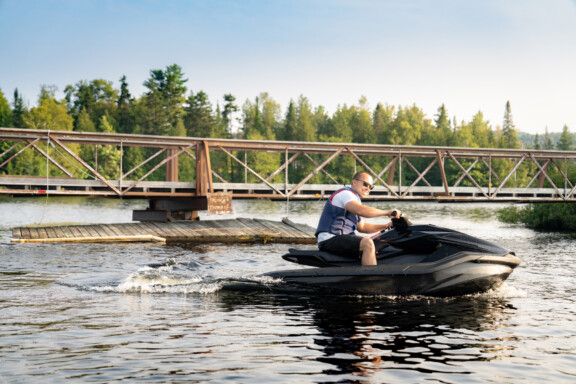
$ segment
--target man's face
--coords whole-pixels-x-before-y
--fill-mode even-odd
[[[361,198],[367,197],[373,187],[373,180],[371,176],[363,174],[352,180],[352,187],[355,192],[358,193]]]

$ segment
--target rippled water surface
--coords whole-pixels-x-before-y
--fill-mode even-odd
[[[11,226],[44,223],[107,223],[131,221],[131,209],[142,209],[144,202],[88,199],[1,199],[0,204],[0,383],[115,382],[320,383],[576,383],[576,244],[572,234],[544,233],[497,222],[494,212],[503,205],[471,204],[401,203],[396,206],[409,214],[415,223],[431,223],[456,229],[513,249],[523,261],[500,290],[480,295],[445,299],[414,297],[367,297],[223,291],[221,282],[252,277],[264,272],[293,267],[279,257],[292,245],[156,244],[11,244]],[[323,202],[234,201],[235,217],[253,217],[279,220],[287,215],[293,221],[316,226]]]

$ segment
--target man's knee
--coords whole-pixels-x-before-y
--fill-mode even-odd
[[[375,246],[373,241],[371,238],[365,237],[360,243],[360,249],[361,251],[366,250],[375,250]]]

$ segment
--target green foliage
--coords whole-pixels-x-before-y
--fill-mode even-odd
[[[126,76],[122,76],[121,80],[120,78],[121,84],[120,93],[116,103],[117,105],[116,115],[116,119],[118,123],[118,133],[132,133],[134,129],[136,122],[133,105],[134,101],[129,91],[128,86],[126,79]]]
[[[250,168],[260,175],[266,177],[276,170],[280,165],[282,153],[266,152],[250,152],[247,156],[247,163]],[[258,133],[252,133],[248,140],[263,140],[264,138]],[[250,173],[248,176],[248,182],[260,183],[262,181]]]
[[[525,222],[527,216],[528,210],[526,207],[521,209],[516,206],[510,206],[501,209],[497,211],[497,217],[500,221],[508,223],[521,223]]]
[[[291,140],[308,142],[312,142],[316,141],[316,127],[314,119],[314,113],[312,112],[312,108],[307,98],[300,96],[296,111],[296,125],[291,137],[287,137],[287,139]]]
[[[569,151],[574,149],[574,135],[570,133],[569,129],[567,125],[564,125],[562,133],[556,147],[557,147],[558,150]]]
[[[14,127],[24,127],[24,118],[28,112],[24,104],[23,98],[19,93],[18,89],[15,89],[14,94],[13,102],[12,117],[12,122]]]
[[[572,231],[576,230],[576,203],[542,203],[540,204],[533,204],[518,208],[515,206],[507,207],[498,211],[498,219],[504,222],[513,223],[522,223],[533,229],[544,230],[549,230]]]
[[[96,132],[96,127],[90,116],[86,110],[87,109],[83,108],[78,117],[76,124],[76,131],[85,132]]]
[[[7,99],[4,96],[1,90],[0,91],[0,127],[11,127],[12,125],[12,111],[9,104]]]
[[[519,148],[519,143],[515,126],[513,122],[510,103],[511,102],[507,101],[505,111],[503,126],[502,128],[501,145],[502,148],[511,148],[509,149]]]
[[[56,90],[48,87],[43,87],[39,99],[39,106],[31,108],[30,112],[24,119],[25,128],[62,131],[72,131],[74,122],[72,117],[69,115],[65,104],[56,100],[54,95]]]
[[[192,92],[187,100],[187,104],[184,109],[185,111],[185,115],[184,119],[187,136],[194,137],[218,137],[219,133],[215,118],[213,114],[213,109],[206,93],[202,91],[195,94]]]
[[[297,129],[298,121],[297,123],[296,108],[294,102],[290,100],[284,121],[283,127],[278,132],[276,137],[280,140],[291,140],[292,137],[295,137],[295,133]]]
[[[113,86],[111,82],[101,79],[97,79],[90,82],[81,81],[74,86],[68,85],[65,90],[65,97],[70,115],[76,119],[82,111],[87,112],[93,121],[98,121],[105,114],[113,114],[117,109],[116,102],[118,95],[118,91]]]
[[[394,106],[384,106],[380,103],[378,103],[373,113],[372,117],[374,134],[376,139],[376,143],[391,143],[392,141],[390,134],[391,129],[394,118],[395,110]]]
[[[544,140],[543,149],[550,150],[554,149],[554,145],[551,136],[548,131],[548,128],[546,128],[545,133]]]
[[[424,112],[414,105],[413,106],[399,109],[394,122],[392,125],[392,130],[390,136],[391,140],[391,144],[406,145],[415,145],[422,144],[421,140],[423,132],[430,129],[431,125],[430,120],[426,119]]]
[[[121,77],[118,88],[106,80],[81,81],[65,88],[63,100],[56,100],[54,87],[43,86],[37,104],[28,109],[16,89],[11,105],[0,91],[0,126],[12,126],[46,130],[145,134],[215,138],[241,138],[252,140],[320,141],[342,143],[475,147],[486,148],[519,148],[518,134],[513,122],[510,102],[506,103],[502,125],[493,128],[480,111],[470,121],[452,122],[443,103],[432,120],[416,105],[396,106],[379,103],[372,110],[364,96],[355,106],[341,105],[329,114],[323,106],[313,107],[305,95],[291,101],[283,113],[281,106],[267,93],[262,93],[253,99],[245,101],[240,111],[232,94],[225,94],[221,103],[214,106],[205,92],[187,92],[186,79],[181,67],[174,64],[162,69],[153,69],[144,84],[146,92],[138,98],[131,96],[125,75]],[[495,189],[516,163],[502,159],[485,159],[474,164],[471,160],[459,159],[460,164],[483,186],[491,182]],[[85,161],[94,166],[102,173],[114,178],[119,176],[119,148],[82,145],[72,149]],[[42,175],[46,173],[45,157],[26,151],[0,169],[1,173]],[[530,138],[529,145],[522,136],[523,144],[545,149],[574,150],[574,134],[565,125],[562,134],[549,134]],[[411,166],[404,162],[401,174],[390,169],[381,178],[386,181],[406,185],[413,183],[429,164],[429,159],[409,158]],[[211,151],[211,161],[214,171],[230,182],[244,181],[244,169],[223,153]],[[320,154],[301,154],[288,167],[290,182],[297,182],[310,173],[328,157]],[[246,159],[249,166],[266,177],[284,161],[284,154],[261,153],[247,154]],[[339,182],[348,182],[350,175],[363,166],[352,156],[344,156],[334,160],[324,169]],[[557,162],[546,165],[551,180],[539,180],[543,187],[563,186],[565,172],[570,180],[576,180],[576,166]],[[144,160],[154,155],[156,148],[123,147],[122,173],[131,171]],[[523,186],[530,182],[537,168],[531,161],[525,161],[507,182],[507,186]],[[472,187],[472,181],[462,175],[461,167],[452,159],[447,158],[443,160],[450,177],[448,183]],[[195,161],[188,156],[179,156],[179,179],[190,180],[195,177]],[[159,156],[131,173],[127,178],[136,180],[156,166],[161,160]],[[361,158],[372,169],[382,169],[391,159],[366,155]],[[440,184],[440,169],[435,165],[426,175],[427,182]],[[328,183],[332,180],[321,171],[310,180],[314,183]],[[159,167],[147,180],[164,180],[165,167]],[[5,152],[13,143],[1,142],[0,151]],[[280,172],[272,182],[284,182],[284,172]],[[244,152],[234,152],[238,158],[244,162]],[[488,162],[498,176],[488,173]],[[262,182],[252,175],[248,175],[249,181]],[[50,174],[59,174],[59,170],[49,169]],[[14,148],[8,157],[22,148]]]
[[[189,80],[184,78],[183,70],[175,64],[167,67],[165,70],[152,70],[150,73],[150,78],[143,83],[148,90],[143,97],[143,107],[140,115],[140,122],[146,133],[157,135],[167,135],[171,129],[182,117],[184,113],[183,105],[185,101],[185,94],[187,90],[185,83]]]
[[[226,138],[231,137],[232,131],[233,115],[239,110],[237,105],[235,104],[236,98],[231,94],[224,94],[224,109],[221,116],[222,118],[222,123],[225,128],[226,135],[221,137]]]
[[[450,126],[450,123],[446,109],[444,103],[438,109],[438,114],[436,115],[436,119],[433,126],[427,127],[428,129],[424,130],[423,135],[423,140],[427,145],[436,146],[450,146],[454,141],[453,137],[453,133]]]

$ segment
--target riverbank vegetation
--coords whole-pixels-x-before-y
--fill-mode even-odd
[[[232,94],[227,94],[214,105],[203,90],[189,90],[186,77],[180,66],[174,64],[162,69],[151,70],[149,78],[144,82],[146,92],[139,97],[131,96],[126,76],[121,77],[119,89],[111,81],[100,79],[81,81],[65,87],[63,99],[57,99],[55,86],[43,86],[36,105],[26,106],[21,95],[15,89],[11,103],[0,90],[0,126],[49,130],[183,136],[209,138],[236,138],[252,140],[280,140],[295,141],[498,148],[516,148],[530,146],[536,149],[573,150],[575,144],[573,135],[566,125],[557,137],[547,132],[541,137],[536,134],[532,143],[520,143],[520,134],[513,122],[510,101],[503,108],[503,124],[493,126],[479,110],[469,121],[451,119],[444,104],[440,105],[435,116],[430,118],[416,105],[400,106],[378,103],[372,109],[364,97],[355,105],[341,105],[330,115],[323,106],[313,107],[304,94],[293,100],[284,109],[266,92],[240,104]],[[90,164],[97,162],[99,172],[109,178],[116,178],[122,172],[126,172],[153,154],[153,149],[127,147],[120,162],[120,149],[103,146],[77,148],[77,154]],[[37,153],[23,153],[0,168],[0,174],[45,176],[47,171],[45,157]],[[211,163],[214,170],[229,182],[244,181],[245,175],[241,166],[215,153]],[[246,160],[255,171],[264,173],[278,169],[284,160],[279,154],[250,153]],[[326,169],[338,182],[346,183],[355,168],[353,158],[341,158],[328,165]],[[296,180],[312,171],[317,166],[306,159],[297,159],[288,166],[291,179]],[[535,164],[525,163],[518,168],[514,179],[507,182],[519,186],[530,182]],[[192,180],[196,176],[193,160],[183,155],[179,160],[179,180]],[[481,163],[470,172],[478,182],[488,185],[489,171]],[[495,158],[490,165],[497,173],[505,174],[515,165]],[[136,179],[153,169],[161,159],[154,159],[130,175]],[[576,176],[576,169],[549,170],[551,181],[562,180],[561,171]],[[418,173],[407,168],[401,175],[403,184],[418,178]],[[376,158],[365,160],[371,166],[383,168],[391,159]],[[164,180],[164,167],[159,167],[147,180]],[[310,182],[331,183],[330,179],[320,171]],[[6,153],[12,143],[0,143],[0,152],[9,157],[14,153]],[[440,180],[440,172],[432,171],[426,176],[431,180]],[[414,167],[424,166],[420,159],[413,159]],[[321,155],[311,155],[315,162],[322,163]],[[55,168],[49,171],[51,176],[58,176],[60,171]],[[252,175],[247,175],[248,182],[260,182]],[[281,183],[283,175],[279,173],[273,181]],[[473,185],[465,179],[459,185]],[[474,166],[463,160],[462,167]],[[491,180],[495,188],[499,180]]]
[[[533,229],[551,230],[572,231],[576,230],[576,203],[539,203],[537,204],[531,204],[519,207],[515,206],[507,207],[498,211],[498,219],[504,222],[511,223],[521,223]]]

